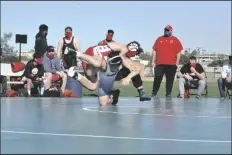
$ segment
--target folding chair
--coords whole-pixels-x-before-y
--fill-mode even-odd
[[[6,97],[7,95],[7,78],[5,76],[1,76],[0,74],[0,97]]]
[[[185,91],[186,89],[189,93],[188,94],[188,98],[190,98],[190,95],[198,95],[195,93],[193,93],[189,90],[197,90],[199,86],[199,84],[189,84],[191,85],[186,84],[185,87]],[[201,95],[205,96],[206,99],[208,96],[208,88],[207,79],[206,81],[206,85],[204,91]]]

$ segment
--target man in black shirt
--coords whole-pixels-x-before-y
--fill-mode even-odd
[[[35,43],[35,53],[38,53],[42,55],[46,52],[48,44],[47,46],[47,37],[46,39],[48,32],[48,26],[44,24],[42,24],[41,26],[40,24],[39,31],[35,37],[36,38]]]
[[[35,86],[33,87],[40,86],[35,84],[40,84],[41,84],[42,78],[44,75],[44,71],[42,55],[37,53],[34,53],[33,58],[32,60],[28,61],[28,63],[26,64],[24,72],[22,76],[22,80],[20,81],[26,82],[27,92],[30,97],[31,95],[31,86],[34,82]]]
[[[204,90],[206,85],[205,73],[203,67],[198,63],[196,63],[196,57],[192,56],[191,56],[188,64],[183,65],[180,71],[177,75],[179,83],[179,88],[180,98],[184,98],[185,88],[186,85],[193,85],[198,86],[197,94],[196,98],[199,98]]]

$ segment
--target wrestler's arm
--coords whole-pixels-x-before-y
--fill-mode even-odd
[[[131,79],[137,75],[141,72],[141,67],[137,64],[127,57],[122,56],[121,59],[122,57],[123,65],[130,70],[130,75],[129,73],[127,77],[124,78],[128,78]]]
[[[120,57],[122,58],[123,64],[124,66],[130,70],[130,74],[125,78],[130,78],[130,79],[137,75],[141,72],[141,68],[138,64],[134,63],[131,59],[126,56],[126,54],[128,51],[128,50],[127,46],[116,42],[110,42],[112,43],[108,43],[108,45],[113,51],[117,51],[120,52]]]
[[[108,45],[112,50],[116,52],[120,52],[120,56],[125,56],[126,58],[126,52],[127,54],[128,50],[127,46],[120,43],[115,42],[111,42],[109,43],[108,44]]]
[[[61,38],[58,43],[57,50],[57,56],[60,60],[61,59],[61,55],[63,46],[63,39]]]

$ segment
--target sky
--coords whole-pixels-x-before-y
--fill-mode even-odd
[[[169,23],[173,28],[173,35],[179,38],[182,44],[184,49],[189,48],[193,49],[199,46],[209,52],[231,53],[231,1],[212,1],[204,2],[198,1],[194,2],[188,1],[187,2],[181,1],[169,2],[171,1],[134,1],[130,2],[122,1],[53,1],[1,1],[1,36],[5,33],[12,32],[14,35],[9,43],[18,50],[20,45],[15,44],[15,34],[28,34],[28,43],[22,45],[22,51],[26,51],[34,48],[35,36],[38,30],[40,24],[47,24],[49,27],[48,37],[47,35],[49,45],[57,46],[59,39],[64,36],[64,30],[66,26],[72,26],[74,36],[80,40],[82,52],[89,47],[95,45],[100,41],[104,39],[108,29],[113,29],[115,32],[114,40],[126,44],[134,40],[138,41],[145,50],[151,52],[153,44],[157,38],[163,34],[164,27]]]

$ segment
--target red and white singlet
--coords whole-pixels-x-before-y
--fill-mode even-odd
[[[112,49],[108,47],[110,46],[107,45],[98,45],[90,47],[86,50],[85,54],[92,56],[98,55],[102,57],[108,56],[111,51],[112,53]]]

